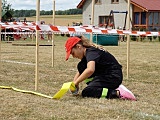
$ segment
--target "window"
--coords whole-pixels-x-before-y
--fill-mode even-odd
[[[95,4],[101,4],[101,0],[95,0]]]
[[[137,25],[141,25],[139,24],[143,25],[146,25],[146,14],[147,16],[146,12],[135,12],[134,15],[134,24]]]
[[[149,25],[153,25],[153,13],[150,13],[149,16]]]
[[[159,26],[160,24],[160,11],[159,13]],[[159,28],[159,30],[160,30],[160,29]]]
[[[135,12],[134,16],[135,20],[134,18],[134,24],[141,24],[139,23],[139,19],[140,13],[139,12]]]
[[[158,25],[158,12],[155,12],[154,15],[154,25]]]
[[[141,15],[141,24],[145,25],[146,23],[146,12],[142,12]]]
[[[111,0],[112,5],[113,4],[115,4],[119,3],[119,0]]]
[[[99,16],[99,26],[101,27],[105,27],[110,25],[114,23],[113,18],[112,16]]]
[[[151,12],[149,15],[149,25],[155,25],[156,26],[160,24],[159,22],[160,22],[159,18],[160,18],[159,14],[160,15],[158,12]]]

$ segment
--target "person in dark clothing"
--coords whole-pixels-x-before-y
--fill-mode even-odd
[[[87,87],[82,90],[82,97],[102,98],[106,98],[110,99],[115,98],[119,98],[121,97],[120,90],[116,89],[122,84],[123,76],[122,71],[122,67],[113,55],[107,51],[101,48],[94,44],[90,43],[88,39],[87,39],[83,36],[79,37],[71,37],[67,40],[65,45],[66,53],[66,59],[67,61],[70,55],[70,54],[75,58],[82,60],[78,63],[77,67],[78,71],[75,76],[73,82],[75,85],[77,89],[73,90],[75,91],[70,91],[74,94],[77,94],[79,88],[79,84],[83,81],[85,81],[87,85]]]

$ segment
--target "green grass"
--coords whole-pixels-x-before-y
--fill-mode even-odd
[[[127,42],[120,42],[120,46],[104,46],[104,48],[113,54],[118,60],[122,64],[123,68],[124,77],[123,84],[128,88],[136,95],[137,101],[133,101],[113,99],[114,100],[101,99],[83,98],[79,96],[77,97],[71,96],[68,92],[62,99],[58,100],[49,99],[34,95],[22,93],[6,89],[0,89],[0,101],[1,105],[0,110],[0,119],[3,120],[74,120],[117,120],[160,120],[160,102],[160,87],[159,89],[160,84],[159,80],[160,76],[160,60],[159,62],[160,54],[160,42],[154,41],[150,42],[146,40],[142,42],[131,41],[130,48],[130,70],[129,79],[126,78],[126,64]],[[1,61],[0,78],[0,85],[11,86],[21,89],[34,91],[35,73],[35,65],[28,65],[9,62],[4,62],[8,60],[17,62],[28,63],[35,63],[35,46],[13,46],[12,43],[36,43],[28,38],[25,42],[25,40],[14,41],[11,43],[2,42],[1,47],[1,59],[4,61]],[[79,60],[71,58],[67,61],[65,61],[65,51],[64,46],[66,37],[56,36],[55,37],[55,48],[54,67],[51,66],[52,56],[52,46],[39,46],[39,77],[38,92],[48,95],[53,96],[61,87],[64,82],[69,82],[73,80],[74,75],[76,72],[76,66]],[[51,41],[45,40],[40,40],[40,44],[51,44]],[[83,82],[80,86],[80,91],[86,86]]]

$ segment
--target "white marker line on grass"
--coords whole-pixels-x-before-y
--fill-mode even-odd
[[[160,116],[159,115],[151,114],[144,113],[140,112],[141,113],[137,113],[138,115],[148,117],[153,118],[155,120],[160,120]]]
[[[15,61],[7,60],[0,60],[3,62],[15,63],[19,64],[32,65],[36,65],[34,63],[30,63],[22,62]]]
[[[133,119],[134,118],[138,118],[136,117],[146,119],[160,120],[160,115],[158,114],[150,114],[142,112],[140,112],[132,110],[128,110],[124,109],[122,110],[116,109],[122,112],[123,113],[132,114]],[[106,105],[100,105],[96,106],[98,105],[94,105],[91,107],[97,107],[95,108],[99,107],[98,108],[106,109]],[[113,107],[108,108],[111,110],[113,110],[115,110],[111,108]],[[100,100],[99,98],[98,101]]]
[[[140,112],[129,110],[122,110],[125,112],[131,112],[129,113],[134,112],[132,113],[139,117],[146,118],[151,118],[155,120],[160,120],[160,116],[157,114],[150,114],[142,112]]]

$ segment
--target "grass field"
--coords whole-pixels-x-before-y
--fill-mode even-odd
[[[55,15],[55,25],[66,26],[70,25],[71,26],[73,22],[83,22],[82,19],[82,15]],[[52,24],[53,22],[52,23],[53,19],[53,16],[51,15],[47,15],[45,16],[40,16],[40,21],[45,21],[46,24]],[[29,21],[33,21],[36,22],[36,17],[27,17],[26,19]]]
[[[50,99],[30,94],[22,93],[7,89],[0,89],[0,101],[1,105],[0,110],[0,119],[3,120],[160,120],[160,80],[159,82],[160,75],[160,42],[156,41],[150,42],[147,40],[143,42],[131,42],[131,46],[130,53],[131,56],[130,61],[130,72],[129,79],[126,79],[126,58],[127,48],[126,42],[121,42],[119,46],[104,46],[104,48],[113,54],[118,60],[122,64],[123,68],[124,77],[123,84],[129,88],[135,95],[138,101],[133,101],[113,99],[114,100],[101,99],[83,98],[79,96],[76,97],[72,96],[68,93],[61,99],[59,100]],[[2,42],[1,47],[1,58],[0,81],[0,85],[8,86],[12,86],[21,89],[34,91],[35,69],[34,62],[35,64],[35,46],[13,46],[12,43],[34,43],[36,41],[24,40],[14,41],[11,43]],[[61,87],[64,82],[69,82],[73,80],[74,75],[76,72],[76,66],[79,60],[71,58],[66,62],[65,59],[65,53],[64,44],[67,37],[55,36],[55,50],[54,67],[51,67],[51,56],[52,46],[40,46],[39,53],[39,77],[38,92],[48,95],[53,96]],[[41,40],[39,44],[51,44],[51,41],[45,40]],[[86,86],[83,82],[80,86],[80,91]],[[34,63],[28,65],[24,63]]]

